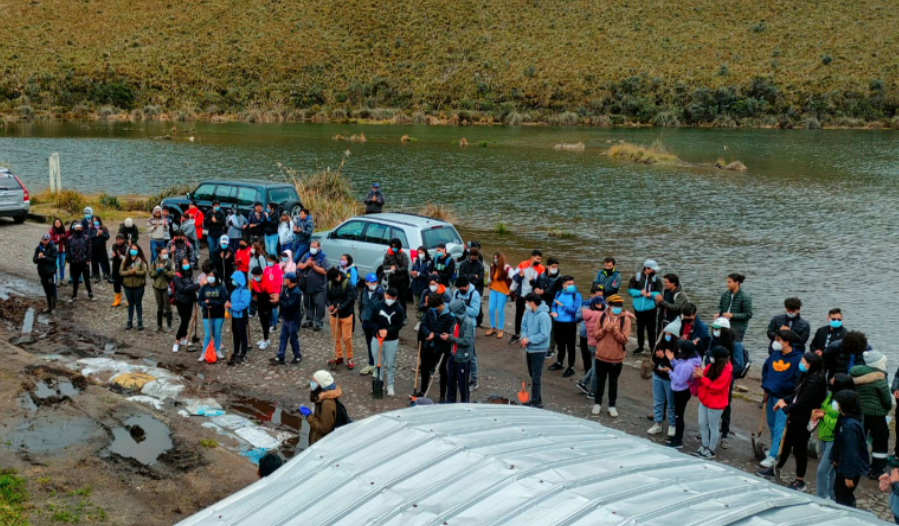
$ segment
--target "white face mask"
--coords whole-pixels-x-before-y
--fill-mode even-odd
[[[368,284],[367,286],[370,291],[375,291],[377,288],[377,284]]]
[[[417,256],[418,259],[420,260],[424,260],[425,258],[424,254],[420,253]]]
[[[393,305],[394,304],[396,300],[392,299],[385,299],[385,303],[388,307]]]
[[[775,340],[772,344],[772,349],[775,351],[782,351],[783,347],[783,346],[780,342],[776,341]]]
[[[317,254],[319,249],[317,248],[310,248],[309,251],[311,255],[315,255]]]
[[[549,274],[554,276],[558,274],[558,269],[550,268],[549,270]]]
[[[715,363],[715,359],[714,357],[710,357],[709,360],[711,364],[714,364]]]
[[[721,331],[720,329],[717,329],[713,330],[713,336],[716,337],[720,337],[721,335]]]
[[[210,285],[214,284],[216,280],[214,276],[209,276],[208,275],[207,280]]]
[[[839,412],[839,406],[838,402],[834,401],[832,401],[832,409],[837,412]]]
[[[251,251],[251,254],[255,255],[256,251],[255,248],[251,248],[250,253]]]
[[[430,285],[429,288],[432,293],[433,293],[437,292],[438,288],[436,285]]]
[[[315,391],[316,390],[318,389],[318,385],[316,381],[312,380],[310,383],[311,390]]]

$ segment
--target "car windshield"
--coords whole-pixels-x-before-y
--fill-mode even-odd
[[[4,172],[0,172],[0,190],[19,190],[20,188],[18,183],[10,173]]]
[[[455,229],[449,226],[436,226],[422,231],[423,244],[428,249],[434,249],[438,244],[443,243],[449,244],[452,243],[461,245],[462,241]]]

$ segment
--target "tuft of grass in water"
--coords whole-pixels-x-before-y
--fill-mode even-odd
[[[115,226],[113,222],[122,220],[129,217],[136,220],[137,217],[145,217],[165,198],[178,195],[183,195],[193,190],[193,186],[185,184],[180,184],[165,189],[149,196],[112,196],[105,193],[97,194],[86,194],[70,189],[64,189],[58,194],[52,194],[48,188],[31,195],[31,211],[36,214],[43,215],[50,221],[55,217],[59,217],[66,223],[82,217],[83,209],[89,206],[103,219],[105,225],[111,228]]]
[[[510,232],[510,231],[507,225],[503,222],[497,222],[494,228],[494,232],[498,234],[506,234]]]
[[[360,200],[356,198],[348,180],[342,171],[349,156],[348,150],[335,170],[327,167],[311,173],[305,173],[281,163],[277,163],[282,178],[292,184],[296,188],[303,206],[310,211],[317,229],[331,229],[348,218],[361,214],[364,210]]]
[[[407,135],[403,135],[400,140],[401,140],[401,143],[408,143],[413,142],[411,143],[417,142],[417,138]]]
[[[218,447],[218,444],[216,440],[209,438],[207,439],[200,439],[198,444],[202,447],[206,448],[213,449]]]
[[[612,145],[609,149],[607,154],[609,157],[627,160],[644,164],[667,164],[680,162],[679,158],[668,151],[667,147],[658,139],[648,146],[642,146],[624,142]]]
[[[478,146],[482,148],[487,148],[488,146],[488,141],[480,141],[479,143],[478,141]]]
[[[560,238],[564,239],[572,237],[573,233],[567,230],[561,229],[550,228],[547,233],[548,237]]]
[[[452,223],[456,220],[455,216],[451,208],[446,205],[439,204],[428,201],[418,212],[420,215]]]

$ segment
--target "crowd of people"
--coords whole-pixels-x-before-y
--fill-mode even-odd
[[[742,342],[753,316],[752,297],[743,287],[744,275],[728,274],[725,289],[707,324],[675,273],[663,273],[657,261],[649,258],[625,286],[614,257],[606,257],[594,280],[582,291],[572,276],[561,273],[559,260],[535,250],[514,268],[498,250],[487,259],[478,242],[470,242],[459,259],[451,257],[445,245],[412,249],[392,238],[385,255],[382,275],[359,275],[350,254],[326,254],[312,237],[313,215],[305,208],[295,218],[271,205],[267,211],[258,202],[247,218],[234,210],[225,215],[216,201],[205,217],[193,204],[179,223],[157,206],[146,226],[152,254],[147,258],[138,243],[140,232],[130,218],[121,224],[110,247],[110,231],[89,207],[67,227],[57,218],[34,252],[34,260],[47,296],[47,312],[53,312],[68,262],[72,302],[77,300],[80,282],[93,302],[93,286],[105,279],[114,286],[113,307],[128,304],[127,329],[143,329],[143,293],[149,280],[156,301],[157,331],[173,329],[173,311],[179,315],[172,351],[194,351],[189,327],[202,319],[203,349],[212,344],[218,359],[224,359],[221,338],[224,319],[231,319],[233,346],[228,366],[247,361],[252,321],[259,324],[258,350],[268,349],[280,323],[280,333],[272,365],[285,365],[288,344],[295,364],[302,362],[299,330],[322,331],[327,318],[334,349],[329,368],[355,370],[353,335],[359,323],[367,347],[361,372],[382,378],[388,395],[394,397],[399,331],[414,316],[418,350],[413,400],[425,399],[436,382],[438,403],[467,402],[478,385],[477,332],[487,313],[484,337],[506,337],[505,304],[515,305],[509,343],[522,348],[531,384],[527,405],[543,407],[541,380],[545,372],[574,377],[579,355],[584,374],[574,384],[593,401],[592,414],[618,417],[618,384],[633,328],[646,377],[651,378],[652,410],[650,436],[667,431],[667,446],[683,449],[687,409],[693,397],[698,399],[699,458],[714,459],[729,443],[734,380],[745,377],[753,364]],[[768,357],[760,369],[771,445],[761,465],[760,476],[777,478],[791,456],[796,463],[796,477],[789,487],[804,492],[809,438],[815,433],[822,449],[815,480],[818,496],[851,506],[861,476],[896,485],[899,475],[885,472],[899,463],[888,452],[890,431],[887,418],[899,396],[899,374],[888,384],[887,356],[869,347],[864,333],[845,329],[841,309],[830,309],[827,323],[813,332],[797,297],[784,301],[784,313],[773,318],[767,326]],[[316,373],[311,398],[318,403],[341,396],[331,377]],[[365,202],[376,212],[383,204],[383,196],[375,186]],[[207,232],[208,259],[199,255],[204,224]],[[335,420],[336,404],[324,403],[328,421]],[[624,294],[631,298],[631,310],[625,309]]]

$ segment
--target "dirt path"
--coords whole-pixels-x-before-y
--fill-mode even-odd
[[[107,343],[115,346],[115,355],[134,360],[148,359],[166,369],[179,372],[197,393],[217,399],[227,411],[241,412],[264,422],[270,427],[295,431],[300,422],[295,409],[308,398],[307,386],[313,372],[325,367],[332,350],[329,333],[301,330],[300,339],[304,361],[298,366],[270,366],[267,361],[275,352],[251,349],[248,364],[234,367],[198,364],[196,353],[171,353],[173,333],[155,333],[155,305],[151,295],[144,300],[144,320],[148,329],[141,332],[123,330],[127,318],[124,308],[111,309],[112,286],[104,283],[94,292],[100,300],[94,303],[83,301],[64,306],[52,319],[46,338],[23,346],[31,352],[47,355],[102,356]],[[411,324],[401,334],[396,383],[397,397],[375,400],[370,397],[371,378],[343,369],[335,373],[335,379],[344,391],[343,399],[353,419],[408,406],[407,394],[411,392],[416,354],[414,333]],[[479,329],[477,344],[481,388],[473,394],[472,401],[481,402],[492,396],[514,399],[522,380],[527,379],[523,353],[518,347],[485,335]],[[720,450],[718,460],[753,473],[758,469],[749,444],[750,433],[758,426],[760,393],[758,380],[738,380],[738,388],[746,393],[735,399],[730,450]],[[614,419],[605,414],[598,418],[605,425],[660,442],[664,436],[649,437],[645,433],[652,423],[646,418],[651,412],[651,383],[640,378],[635,361],[631,360],[622,373],[618,406],[621,417]],[[36,274],[30,258],[44,225],[0,223],[0,246],[4,246],[4,256],[0,262],[0,272],[24,278],[23,287],[36,282]],[[590,418],[592,403],[574,387],[574,381],[580,377],[582,365],[578,364],[578,374],[571,378],[561,378],[561,372],[543,372],[545,409]],[[886,496],[878,493],[876,483],[865,480],[857,493],[860,507],[873,511],[884,519],[892,520]],[[684,452],[696,450],[696,401],[690,403]],[[356,331],[354,343],[358,363],[364,364],[365,351],[360,329]],[[11,317],[22,316],[21,309],[4,308],[0,302],[0,316]],[[806,480],[813,483],[816,463],[811,459]],[[251,342],[260,338],[258,322],[253,319]],[[792,481],[793,462],[785,467],[785,480]],[[223,339],[230,348],[230,329],[226,329]],[[61,297],[70,293],[69,286],[62,286]],[[507,324],[513,319],[511,308],[507,313]],[[3,288],[4,276],[0,273],[0,292]]]

